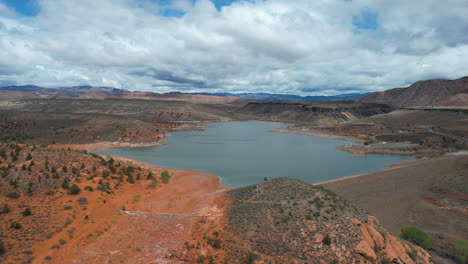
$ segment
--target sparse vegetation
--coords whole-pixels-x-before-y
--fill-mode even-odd
[[[405,226],[401,228],[401,236],[402,238],[418,245],[426,249],[430,248],[432,246],[432,242],[430,236],[426,233],[418,228],[414,226]]]

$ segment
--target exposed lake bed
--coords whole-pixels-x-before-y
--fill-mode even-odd
[[[286,177],[299,179],[311,183],[315,183],[368,172],[384,168],[389,164],[400,163],[408,160],[415,156],[407,155],[373,154],[362,157],[353,157],[347,152],[336,149],[336,147],[353,143],[346,140],[281,133],[275,133],[265,132],[277,129],[285,125],[256,121],[236,121],[230,122],[203,123],[208,127],[203,131],[179,131],[166,138],[167,144],[162,146],[155,147],[119,148],[95,152],[97,153],[128,158],[163,167],[208,172],[220,177],[221,184],[227,187],[241,187],[260,182],[265,178],[271,178]]]

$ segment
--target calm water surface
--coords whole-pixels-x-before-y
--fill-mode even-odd
[[[386,164],[396,163],[405,161],[413,157],[406,155],[372,154],[365,157],[353,157],[347,152],[335,149],[337,146],[350,144],[350,141],[290,134],[264,132],[283,126],[258,121],[229,122],[208,123],[208,128],[204,131],[190,131],[176,132],[166,138],[167,145],[159,147],[123,148],[95,152],[101,154],[108,154],[115,156],[126,157],[162,167],[192,170],[207,172],[219,176],[223,185],[229,187],[238,187],[245,186],[260,182],[263,178],[288,177],[300,179],[307,182],[313,183],[371,171],[384,168]]]

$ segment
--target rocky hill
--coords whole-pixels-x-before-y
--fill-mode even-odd
[[[249,103],[240,109],[239,113],[250,116],[253,116],[262,119],[277,121],[299,121],[312,122],[318,124],[318,125],[350,121],[355,119],[393,112],[393,108],[387,105],[381,104],[361,104],[348,101],[337,101],[335,102],[253,102]]]
[[[468,106],[468,77],[464,77],[459,79],[454,80],[436,79],[417,82],[406,88],[397,88],[381,92],[372,93],[358,100],[359,102],[368,103],[383,103],[395,107],[431,106]]]
[[[228,263],[281,263],[431,263],[429,254],[421,248],[394,236],[384,229],[376,218],[367,215],[329,190],[293,179],[272,179],[256,185],[229,191],[230,203],[227,213],[228,222],[227,229],[230,235],[225,239],[224,246],[226,257]]]

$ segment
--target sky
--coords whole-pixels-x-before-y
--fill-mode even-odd
[[[0,86],[32,84],[48,87],[83,85],[108,86],[136,91],[170,92],[259,92],[307,95],[332,95],[348,93],[363,93],[407,86],[416,81],[436,78],[455,79],[468,75],[468,0],[462,0],[250,0],[18,0],[0,0]]]

